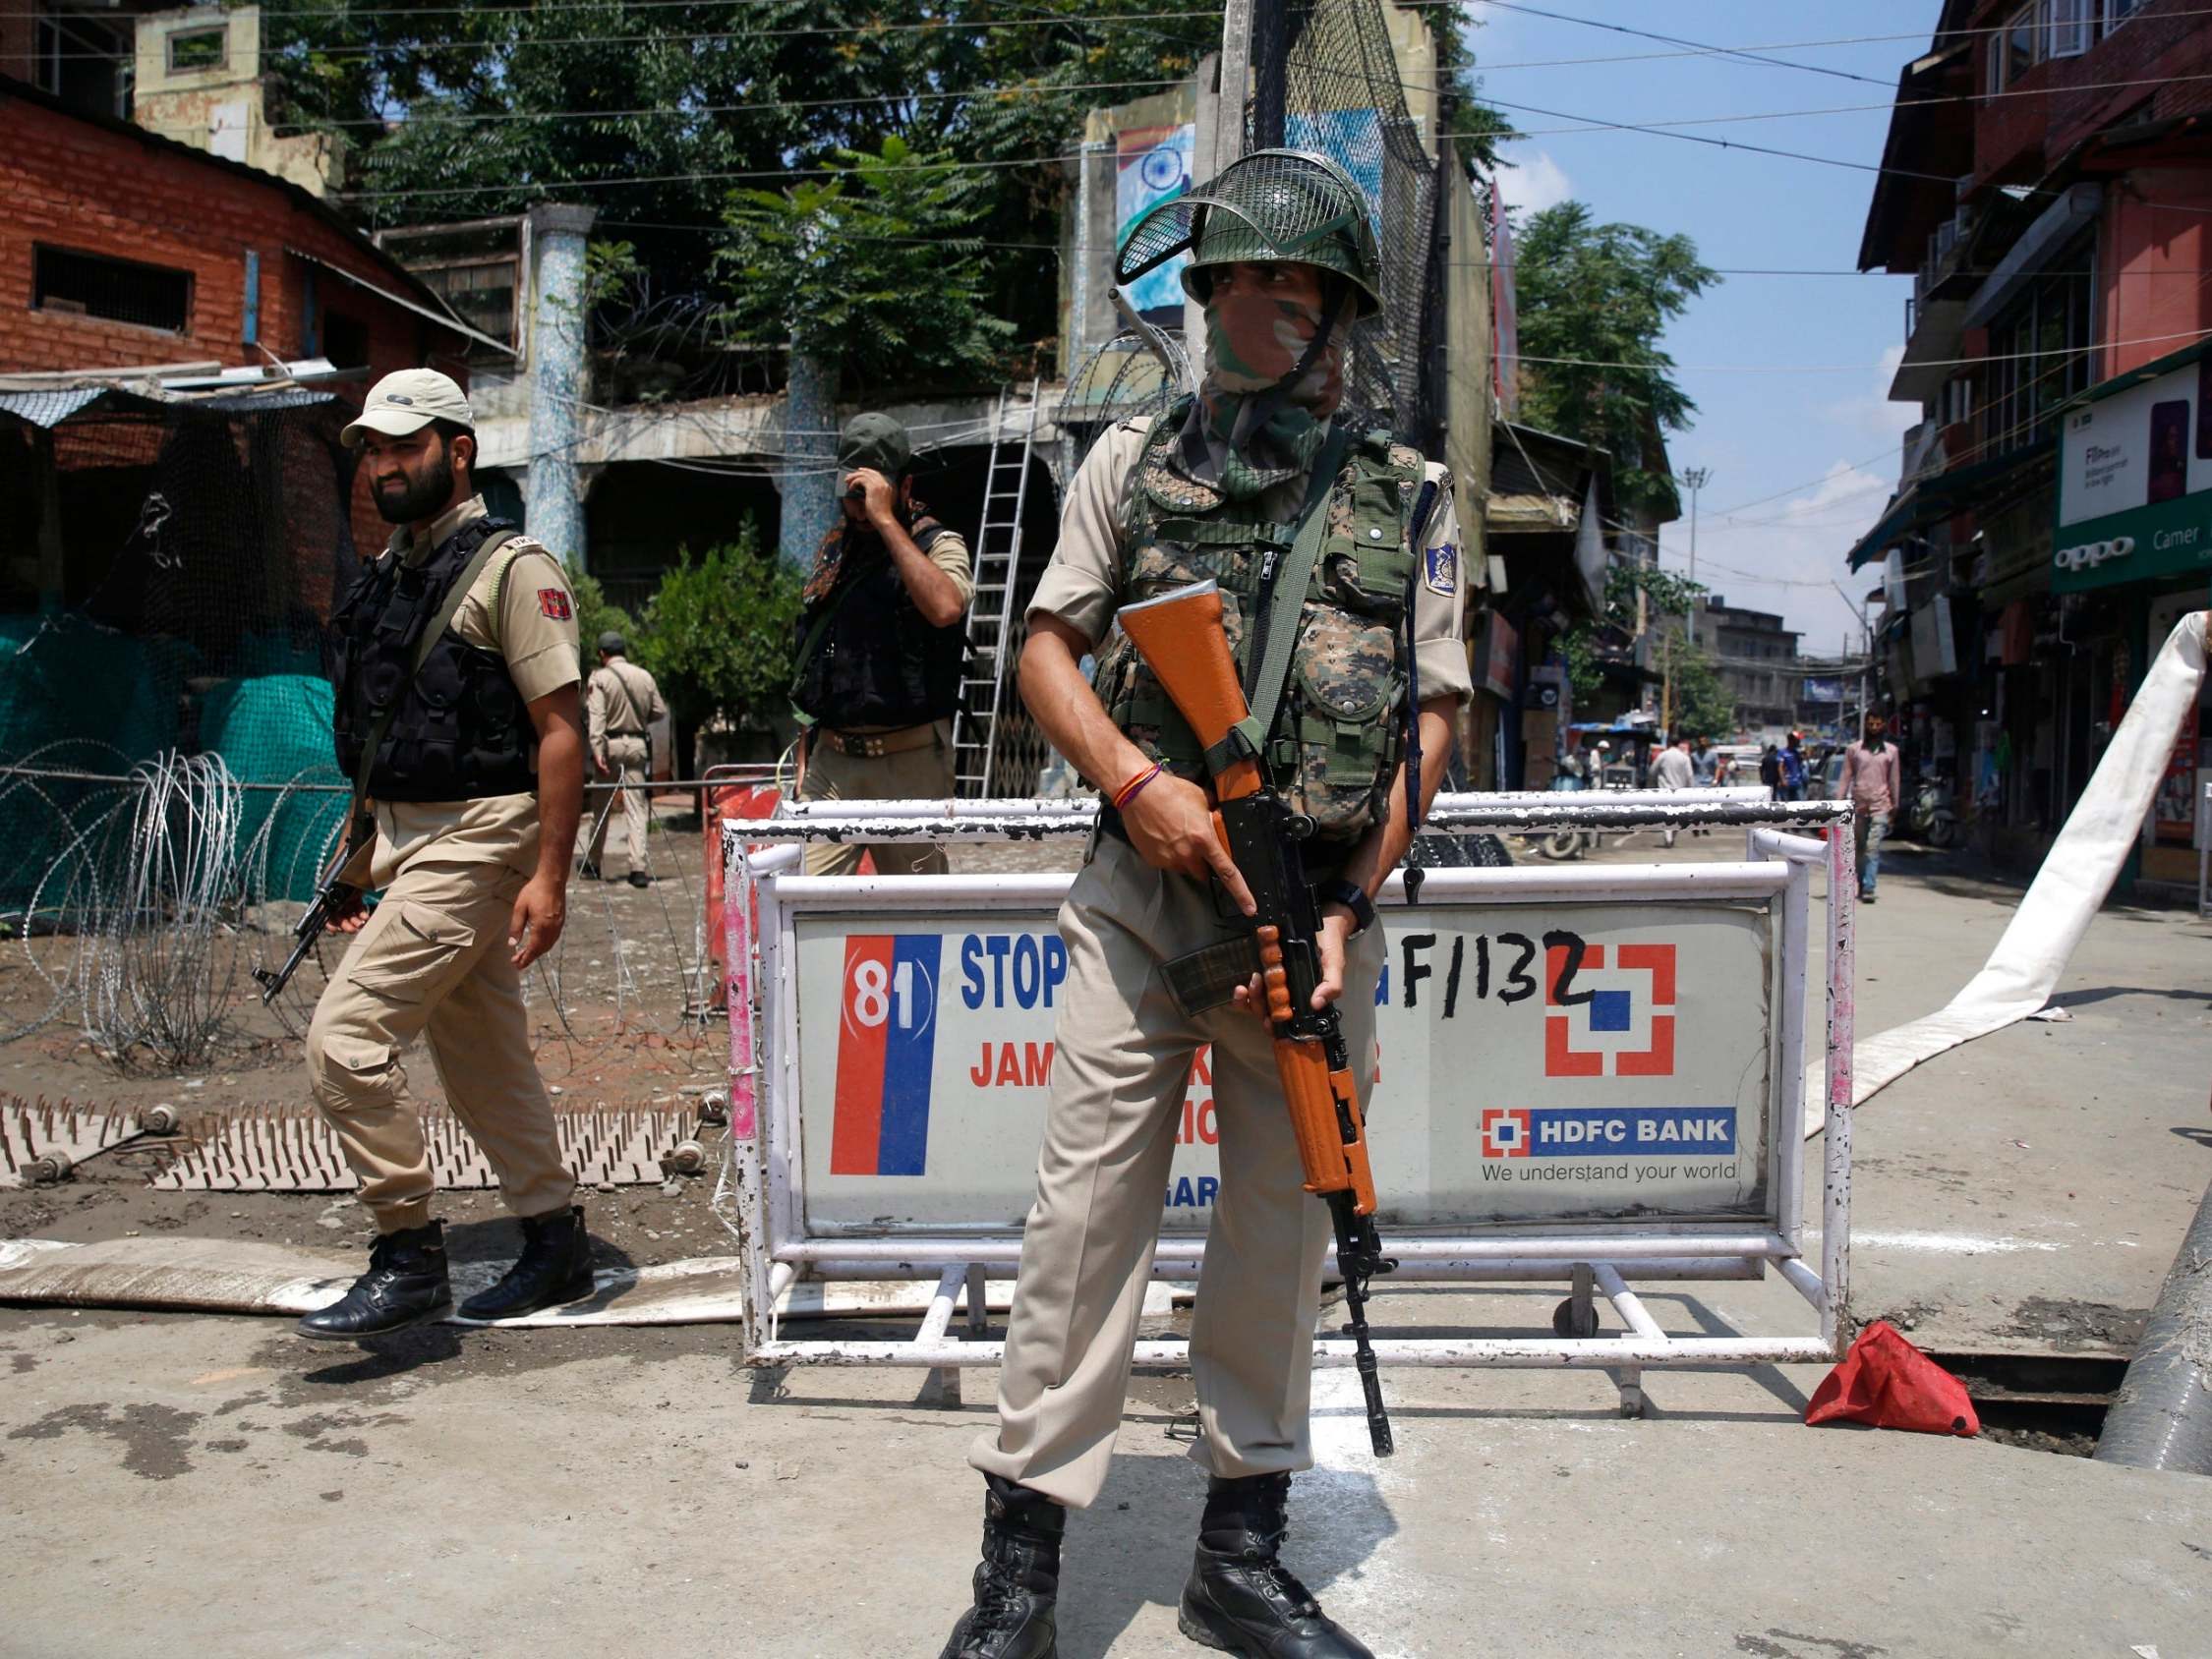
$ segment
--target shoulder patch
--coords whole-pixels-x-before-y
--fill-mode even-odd
[[[1430,545],[1425,552],[1424,581],[1428,590],[1441,596],[1450,596],[1457,593],[1458,550],[1450,543]]]
[[[553,620],[565,622],[573,618],[573,610],[569,594],[562,588],[543,588],[538,591],[539,607],[543,615]]]

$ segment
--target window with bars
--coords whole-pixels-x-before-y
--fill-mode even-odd
[[[36,309],[180,333],[188,328],[194,280],[187,271],[118,259],[73,250],[38,245],[34,247],[32,307]]]

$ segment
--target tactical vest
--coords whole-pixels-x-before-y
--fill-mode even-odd
[[[1377,430],[1355,439],[1325,504],[1327,532],[1301,609],[1289,679],[1262,761],[1273,786],[1327,838],[1352,838],[1382,819],[1404,743],[1406,615],[1415,566],[1411,519],[1425,471],[1421,455]],[[1239,670],[1249,683],[1248,643],[1261,598],[1263,570],[1288,555],[1296,524],[1243,520],[1209,488],[1177,475],[1166,462],[1189,409],[1187,399],[1154,421],[1126,490],[1118,607],[1210,577],[1221,589],[1224,630]],[[1190,777],[1204,773],[1202,749],[1126,636],[1117,629],[1098,657],[1092,683],[1112,718],[1148,755]]]
[[[346,778],[357,777],[364,744],[386,708],[393,710],[368,775],[368,794],[383,802],[439,802],[534,792],[536,731],[500,654],[468,644],[447,627],[410,679],[409,668],[417,643],[485,539],[514,525],[487,516],[464,527],[412,568],[396,555],[381,556],[356,577],[334,611],[329,631],[336,760]]]
[[[934,627],[921,614],[879,538],[846,525],[844,536],[865,535],[868,543],[846,549],[844,564],[832,591],[803,610],[795,625],[794,648],[798,659],[790,698],[801,713],[833,728],[903,728],[951,717],[959,708],[965,640],[961,621]],[[932,518],[917,518],[908,533],[924,555],[948,530]]]

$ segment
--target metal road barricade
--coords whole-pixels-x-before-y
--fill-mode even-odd
[[[1387,1339],[1374,1344],[1385,1365],[1605,1368],[1635,1412],[1647,1365],[1828,1361],[1847,1344],[1854,859],[1848,802],[1773,803],[1762,788],[1696,791],[1449,795],[1438,800],[1426,829],[1442,833],[1715,827],[1744,834],[1741,859],[1608,867],[1429,868],[1413,905],[1394,875],[1378,907],[1389,949],[1376,1000],[1379,1069],[1369,1108],[1381,1230],[1403,1279],[1469,1283],[1553,1281],[1569,1287],[1549,1339]],[[794,874],[800,843],[818,839],[1040,839],[1088,833],[1093,802],[828,802],[724,828],[732,1076],[730,1187],[746,1269],[743,1337],[748,1363],[949,1367],[997,1364],[1002,1344],[983,1340],[987,1276],[1012,1277],[1033,1185],[1066,956],[1053,920],[1071,873],[816,879]],[[1756,1279],[1772,1268],[1817,1315],[1817,1334],[1680,1336],[1663,1332],[1630,1287],[1631,1281]],[[777,1299],[804,1278],[938,1281],[919,1333],[909,1342],[806,1340],[785,1333]],[[1194,1281],[1218,1180],[1206,1053],[1193,1065],[1153,1268],[1156,1280]],[[1805,991],[1812,972],[1825,974],[1827,1123],[1818,1265],[1805,1258]],[[1811,874],[1827,866],[1827,945],[1817,965],[1810,917]],[[1143,1341],[1138,1365],[1183,1366],[1185,1344]],[[1350,1365],[1350,1342],[1318,1340],[1316,1364]],[[1600,1293],[1627,1329],[1596,1341]],[[951,1333],[964,1285],[970,1340]]]

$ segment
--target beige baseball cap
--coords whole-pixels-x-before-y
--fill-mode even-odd
[[[408,435],[437,419],[449,420],[474,429],[474,416],[464,392],[453,379],[433,370],[416,369],[391,372],[378,381],[369,394],[361,416],[341,430],[341,441],[349,447],[360,446],[369,430],[392,436]]]

